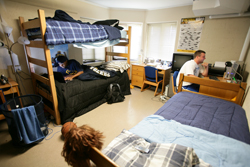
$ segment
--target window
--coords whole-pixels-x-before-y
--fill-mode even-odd
[[[130,55],[130,59],[133,61],[137,61],[139,56],[141,53],[141,46],[142,34],[142,30],[143,26],[142,23],[120,23],[119,25],[123,27],[126,31],[130,25],[132,29],[131,36],[131,42]],[[114,46],[113,49],[114,52],[122,53],[126,53],[127,52],[127,48],[119,46]]]
[[[174,51],[176,37],[177,23],[175,22],[170,22],[166,23],[160,23],[148,24],[147,27],[147,40],[146,57],[151,57],[155,59],[159,59],[167,61],[172,61],[172,58]]]

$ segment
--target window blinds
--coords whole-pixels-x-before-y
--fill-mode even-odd
[[[148,24],[147,29],[148,27],[147,36],[147,56],[145,57],[151,57],[155,59],[159,59],[167,61],[172,61],[172,58],[174,51],[176,37],[177,23],[175,22],[172,22],[168,23],[160,23]]]

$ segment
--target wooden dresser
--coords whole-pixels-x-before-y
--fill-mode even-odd
[[[143,83],[144,67],[144,65],[138,65],[140,64],[136,65],[138,64],[132,64],[132,79],[131,84],[134,86],[142,87]]]

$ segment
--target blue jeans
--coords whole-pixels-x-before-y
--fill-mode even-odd
[[[183,88],[191,91],[198,92],[199,92],[200,85],[196,84],[190,84],[192,85],[184,86],[183,87]]]

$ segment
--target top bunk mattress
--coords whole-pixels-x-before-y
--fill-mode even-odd
[[[237,104],[227,101],[220,99],[198,94],[187,92],[181,92],[175,95],[162,106],[155,114],[162,116],[166,119],[170,120],[174,120],[183,124],[188,125],[206,130],[214,133],[219,134],[233,138],[249,144],[250,144],[250,136],[247,118],[246,117],[245,111],[242,107]]]
[[[112,42],[118,40],[122,38],[123,34],[121,30],[124,29],[118,25],[120,20],[112,20],[98,21],[92,24],[86,22],[82,22],[79,20],[75,20],[65,12],[60,10],[56,10],[54,18],[46,17],[46,24],[45,39],[46,45],[56,45],[74,43],[86,43],[88,44],[94,42],[99,42],[101,41],[101,45],[108,40],[110,45],[117,44],[117,42]],[[29,39],[31,40],[41,38],[41,31],[39,27],[35,29],[30,29],[26,30]],[[100,45],[100,43],[96,44]]]
[[[62,21],[53,20],[49,18],[46,22],[46,31],[45,36],[46,44],[49,45],[55,45],[69,43],[78,43],[93,42],[101,40],[108,39],[108,35],[103,26],[99,25],[82,24],[78,23]]]
[[[121,38],[121,34],[120,30],[114,27],[105,25],[95,25],[97,24],[92,25],[87,23],[81,23],[62,21],[55,20],[51,19],[47,19],[46,22],[46,26],[45,39],[46,45],[56,45],[72,43],[86,43],[88,44],[94,42],[100,42],[96,44],[99,44],[107,41],[115,41],[120,39]],[[26,30],[28,36],[30,40],[34,38],[37,39],[37,38],[41,38],[41,33],[39,28],[37,29],[32,29]]]

